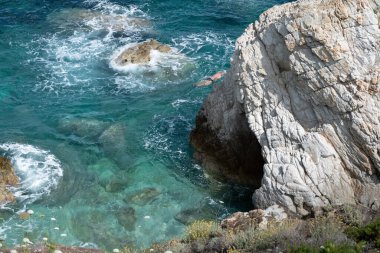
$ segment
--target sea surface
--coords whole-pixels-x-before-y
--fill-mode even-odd
[[[194,83],[220,70],[228,69],[235,41],[249,24],[268,8],[286,0],[42,0],[0,0],[0,155],[10,158],[21,181],[20,186],[11,189],[17,199],[17,203],[0,206],[0,239],[8,246],[20,244],[25,236],[36,244],[46,237],[52,242],[78,246],[97,247],[108,250],[125,246],[147,247],[153,243],[179,237],[184,233],[185,225],[195,219],[207,218],[220,219],[237,210],[250,210],[251,191],[238,186],[220,183],[208,177],[198,163],[192,159],[192,149],[188,141],[189,134],[194,125],[195,115],[212,87],[195,88]],[[113,61],[124,48],[148,39],[155,39],[172,47],[174,52],[170,55],[154,54],[151,64],[141,66],[119,67]],[[27,210],[31,213],[30,217],[24,217]]]

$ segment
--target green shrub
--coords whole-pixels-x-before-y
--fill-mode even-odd
[[[357,241],[363,241],[369,243],[373,243],[376,248],[380,248],[380,219],[378,219],[373,222],[365,226],[357,227],[351,227],[346,230],[347,235],[353,239]]]
[[[201,221],[196,221],[187,227],[186,232],[186,240],[191,242],[199,240],[204,240],[209,239],[218,229],[219,231],[219,227],[217,223],[212,221],[208,221],[200,220]]]
[[[318,247],[309,246],[305,245],[295,248],[290,249],[289,252],[292,253],[359,253],[363,252],[363,245],[361,244],[353,245],[345,244],[341,245],[337,245],[332,243],[329,243],[324,246],[318,248]]]

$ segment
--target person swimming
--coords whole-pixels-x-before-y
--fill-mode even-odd
[[[199,81],[198,83],[194,84],[197,87],[206,86],[210,85],[215,82],[219,80],[225,75],[226,71],[222,70],[224,71],[220,71],[211,76],[208,77],[203,80]]]

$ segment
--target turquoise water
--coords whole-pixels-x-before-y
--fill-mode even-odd
[[[222,69],[228,68],[235,40],[258,15],[271,6],[285,0],[264,1],[254,0],[196,0],[190,1],[168,0],[157,1],[147,0],[90,0],[86,1],[52,0],[0,0],[0,154],[10,157],[22,184],[13,190],[18,203],[2,206],[0,210],[0,237],[9,245],[19,244],[24,236],[37,243],[46,237],[55,242],[70,245],[93,246],[110,250],[127,244],[145,248],[152,243],[180,236],[184,232],[185,224],[195,218],[221,218],[236,210],[250,209],[250,190],[217,182],[207,177],[200,166],[192,158],[192,151],[188,141],[188,135],[194,125],[195,116],[205,98],[212,88],[194,88],[193,83]],[[154,65],[138,68],[116,68],[111,62],[121,48],[151,38],[172,46],[177,52],[168,58],[158,58]],[[21,220],[19,214],[28,210],[35,212],[29,219]]]

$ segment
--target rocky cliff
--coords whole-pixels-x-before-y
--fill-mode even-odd
[[[216,87],[206,100],[197,117],[196,126],[190,138],[196,150],[196,155],[209,170],[226,178],[260,187],[254,192],[253,203],[261,209],[277,203],[299,214],[305,215],[324,206],[346,203],[358,203],[377,209],[380,205],[380,0],[303,0],[271,8],[261,15],[259,20],[249,26],[237,42],[231,68],[220,87]]]

